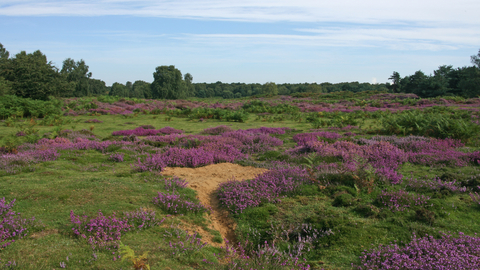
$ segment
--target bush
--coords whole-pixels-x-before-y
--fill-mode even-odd
[[[405,111],[401,114],[388,116],[381,119],[381,124],[383,128],[383,131],[389,134],[418,135],[446,139],[444,138],[460,139],[465,141],[478,136],[480,132],[480,126],[475,124],[468,120],[461,119],[457,119],[450,114],[432,113],[426,113],[419,110],[413,110],[411,111]]]
[[[354,267],[356,269],[401,269],[422,270],[445,269],[480,269],[480,258],[478,248],[480,244],[480,238],[465,235],[460,231],[457,237],[444,234],[440,239],[436,239],[431,236],[427,236],[420,238],[413,234],[412,241],[403,247],[395,243],[387,246],[381,246],[373,250],[362,253],[360,264]]]

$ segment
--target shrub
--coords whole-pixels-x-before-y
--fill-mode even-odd
[[[8,203],[6,201],[3,197],[0,201],[0,249],[3,249],[13,243],[17,240],[27,236],[29,227],[33,227],[35,219],[34,217],[28,220],[21,217],[20,213],[17,213],[11,210],[16,200],[15,199]]]
[[[394,212],[403,211],[416,206],[422,206],[426,205],[430,197],[422,195],[411,194],[403,190],[393,191],[389,192],[384,190],[380,195],[378,195],[376,200],[380,207],[386,208]]]
[[[308,174],[306,170],[296,167],[290,167],[288,168],[277,168],[259,175],[253,179],[248,181],[242,181],[230,180],[232,181],[222,183],[217,190],[217,193],[221,204],[231,211],[236,213],[241,212],[248,207],[257,206],[264,202],[275,202],[279,200],[279,197],[291,194],[295,194],[299,189],[301,185],[308,182]]]
[[[80,216],[75,215],[73,211],[70,211],[70,218],[73,226],[72,230],[74,234],[87,240],[93,249],[98,248],[104,249],[117,248],[121,237],[122,233],[128,232],[132,230],[138,230],[159,225],[166,219],[156,220],[154,211],[140,209],[133,212],[125,212],[123,218],[117,218],[115,213],[107,217],[99,210],[97,217],[90,219],[86,215]]]
[[[386,246],[382,245],[375,249],[368,251],[362,253],[360,265],[351,265],[357,269],[402,269],[423,270],[446,269],[480,269],[480,238],[465,235],[460,231],[457,238],[446,234],[442,235],[441,239],[436,239],[431,236],[427,236],[419,238],[413,233],[412,241],[403,247],[397,244],[393,244]]]
[[[209,209],[201,203],[194,203],[187,200],[181,195],[173,193],[169,194],[169,193],[158,192],[157,196],[153,198],[153,203],[158,206],[163,210],[168,213],[173,214],[186,214],[190,212],[197,214],[198,213],[209,212]]]

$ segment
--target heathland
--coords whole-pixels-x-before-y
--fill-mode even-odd
[[[308,93],[260,98],[160,100],[113,97],[53,98],[45,101],[0,95],[0,153],[0,268],[12,269],[385,269],[480,269],[480,239],[476,235],[480,227],[480,151],[479,98],[452,97],[422,98],[412,93],[407,94],[366,91],[362,92]]]

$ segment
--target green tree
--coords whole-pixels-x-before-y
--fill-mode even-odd
[[[422,71],[418,71],[413,75],[407,76],[401,80],[400,84],[401,89],[407,93],[413,93],[423,98],[428,97],[432,97],[444,95],[448,92],[448,80],[439,73],[434,76],[429,76],[425,75]]]
[[[90,78],[88,81],[89,85],[89,90],[91,94],[97,96],[101,95],[105,95],[107,93],[107,89],[106,84],[104,81],[98,79],[94,79]]]
[[[458,68],[460,78],[457,86],[459,94],[464,97],[469,98],[478,97],[480,94],[480,69],[476,67],[472,66],[470,67]]]
[[[129,89],[124,85],[120,83],[116,82],[112,84],[111,89],[109,93],[110,96],[127,97],[129,97]]]
[[[263,94],[270,96],[274,96],[278,95],[278,89],[277,85],[273,82],[268,82],[263,85],[262,90]]]
[[[2,96],[7,95],[12,93],[11,83],[3,78],[4,77],[0,77],[0,96]]]
[[[90,90],[90,85],[89,81],[92,75],[89,71],[89,66],[84,63],[86,62],[82,59],[76,62],[72,58],[68,58],[63,61],[63,65],[60,73],[65,77],[67,81],[73,84],[74,90],[71,95],[78,97],[87,96],[91,96],[93,93],[91,89]]]
[[[23,51],[17,54],[9,62],[8,69],[2,69],[0,76],[11,82],[12,92],[14,94],[21,97],[46,100],[50,96],[58,96],[62,93],[70,90],[70,86],[59,73],[57,68],[52,63],[47,61],[47,57],[38,50],[28,55],[25,51]]]
[[[399,73],[395,71],[394,71],[392,75],[388,78],[388,80],[392,80],[392,84],[391,86],[393,93],[399,93],[401,92],[400,83],[401,78]]]
[[[150,83],[144,81],[138,80],[134,82],[132,87],[133,89],[133,96],[131,97],[140,98],[145,98],[149,99],[152,98],[151,90],[151,86]]]
[[[225,99],[230,99],[234,98],[234,94],[230,91],[227,90],[223,91],[222,97]]]
[[[316,93],[321,93],[322,91],[322,87],[316,83],[313,83],[308,85],[306,90],[307,92]]]
[[[195,84],[195,96],[201,98],[206,98],[207,96],[207,88],[205,83],[199,83]]]
[[[471,62],[478,68],[480,68],[480,48],[479,51],[477,55],[472,55],[471,58]]]
[[[168,66],[158,66],[153,74],[154,80],[151,86],[153,98],[166,99],[177,99],[186,97],[187,92],[186,85],[183,79],[181,71],[177,69],[172,65]]]
[[[186,73],[184,76],[184,79],[186,87],[186,95],[187,97],[191,97],[195,96],[195,87],[193,84],[193,77],[190,73]]]
[[[11,85],[9,81],[5,80],[4,76],[8,73],[9,57],[9,52],[2,46],[4,45],[0,43],[0,96],[6,95],[11,93],[12,91]]]

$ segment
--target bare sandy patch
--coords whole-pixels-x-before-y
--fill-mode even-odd
[[[232,219],[228,217],[228,212],[220,207],[220,203],[214,193],[220,183],[226,182],[233,179],[242,180],[252,179],[256,176],[267,171],[267,169],[244,166],[230,163],[220,163],[198,168],[190,168],[168,167],[161,173],[164,175],[172,175],[185,179],[188,183],[189,187],[197,191],[198,198],[203,204],[211,207],[213,211],[209,217],[211,224],[210,228],[219,231],[222,237],[230,242],[235,242],[235,236],[234,232],[236,225]],[[209,234],[201,234],[204,235],[209,235],[209,239],[204,239],[210,244],[216,246],[221,245],[211,241],[212,236]],[[198,232],[203,231],[196,228]]]

